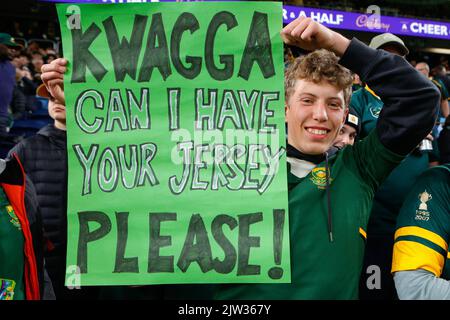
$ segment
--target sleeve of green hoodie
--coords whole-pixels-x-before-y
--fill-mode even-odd
[[[380,141],[390,151],[400,155],[405,155],[412,151],[426,136],[432,130],[439,105],[440,94],[435,85],[411,66],[404,58],[389,53],[383,50],[376,50],[371,48],[354,38],[340,60],[340,64],[357,73],[381,99],[385,103],[377,122],[376,131]]]

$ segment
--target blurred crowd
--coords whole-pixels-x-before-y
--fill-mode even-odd
[[[42,65],[50,62],[57,58],[57,54],[53,48],[41,48],[36,40],[31,42],[25,47],[17,42],[8,34],[4,33],[0,33],[0,62],[2,66],[0,76],[2,101],[0,107],[0,114],[2,118],[0,129],[1,132],[7,132],[12,125],[14,120],[26,118],[26,115],[37,108],[36,93],[36,89],[42,82],[40,77]]]

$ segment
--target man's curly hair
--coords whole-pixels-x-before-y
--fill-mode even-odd
[[[326,81],[332,85],[344,91],[344,97],[346,108],[349,105],[352,91],[352,85],[353,79],[350,70],[338,64],[339,58],[333,53],[324,49],[320,49],[308,54],[308,55],[296,58],[288,67],[285,72],[285,97],[286,103],[293,92],[294,93],[296,81],[302,79],[316,83],[320,83],[322,81]]]

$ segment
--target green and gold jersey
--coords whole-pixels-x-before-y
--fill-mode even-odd
[[[358,115],[361,121],[361,131],[359,135],[359,139],[366,137],[375,127],[381,111],[383,107],[383,103],[379,97],[366,85],[365,87],[358,90],[353,93],[351,98],[350,105],[355,111]]]
[[[4,192],[2,187],[0,187],[0,257],[1,261],[0,266],[0,300],[21,300],[25,299],[23,275],[24,271],[24,240],[21,225],[7,197]]]
[[[357,299],[359,279],[361,273],[365,242],[364,237],[375,189],[381,182],[403,158],[382,146],[375,129],[367,138],[343,149],[329,158],[330,187],[326,187],[326,162],[319,163],[306,177],[300,178],[292,174],[289,166],[288,180],[289,186],[289,214],[292,284],[245,284],[221,286],[217,298],[224,299]],[[332,213],[333,242],[330,241],[328,229],[328,194],[329,192]]]
[[[429,166],[430,156],[429,152],[413,151],[402,162],[383,183],[377,191],[374,199],[372,211],[368,229],[369,235],[384,235],[391,236],[394,232],[398,213],[406,196],[410,187],[422,172],[426,170]],[[374,130],[377,124],[378,118],[383,107],[383,103],[373,90],[366,86],[354,92],[351,99],[350,106],[354,108],[361,120],[361,133],[358,137],[361,139],[367,136],[370,131]],[[437,145],[432,148],[434,153],[437,149]]]
[[[392,268],[391,272],[422,269],[431,272],[438,277],[450,280],[449,244],[450,240],[450,163],[429,169],[419,177],[405,201],[398,218],[395,239]]]

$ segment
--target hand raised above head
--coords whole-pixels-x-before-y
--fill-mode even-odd
[[[311,51],[324,48],[333,52],[339,56],[342,56],[347,48],[350,42],[347,38],[315,21],[310,18],[303,17],[299,17],[282,29],[281,34],[283,41],[287,44],[297,46],[303,49]]]

